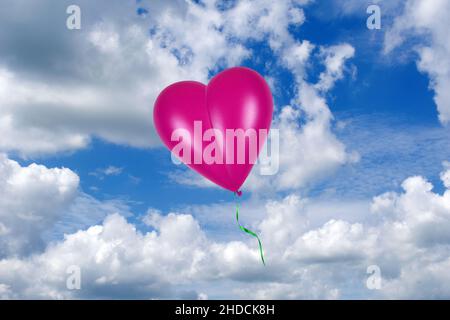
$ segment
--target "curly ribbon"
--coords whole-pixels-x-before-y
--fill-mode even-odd
[[[239,204],[236,204],[236,217],[237,223],[240,229],[241,230],[246,233],[251,235],[257,238],[258,241],[260,254],[263,265],[265,266],[265,263],[263,250],[262,245],[260,239],[257,234],[250,230],[242,226],[239,221]],[[240,196],[240,194],[237,195]]]

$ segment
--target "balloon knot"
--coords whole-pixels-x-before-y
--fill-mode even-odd
[[[242,191],[238,190],[237,192],[236,190],[236,195],[239,197],[243,196],[242,195]]]

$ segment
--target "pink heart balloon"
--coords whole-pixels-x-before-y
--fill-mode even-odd
[[[270,89],[263,77],[253,70],[242,67],[234,67],[226,70],[216,75],[207,86],[201,83],[193,81],[185,81],[174,83],[163,90],[157,98],[154,108],[154,119],[155,127],[164,144],[182,160],[188,166],[219,186],[237,193],[251,171],[257,157],[265,142],[271,124],[273,109],[273,100]],[[239,140],[233,135],[239,132],[250,133],[245,140]],[[181,141],[186,148],[188,155],[185,151],[178,153],[174,152]],[[214,161],[208,160],[204,155],[213,155]],[[256,133],[255,140],[250,139],[251,133]],[[216,149],[212,147],[215,142]],[[231,138],[228,140],[228,132]]]

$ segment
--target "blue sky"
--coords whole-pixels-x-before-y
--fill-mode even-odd
[[[450,52],[450,41],[442,30],[448,29],[448,3],[444,1],[279,1],[234,1],[227,4],[211,1],[131,1],[91,4],[81,0],[82,30],[65,29],[65,1],[50,9],[49,0],[33,4],[34,11],[20,22],[5,18],[0,23],[0,80],[6,89],[0,92],[0,153],[0,188],[6,195],[0,207],[0,297],[127,298],[303,298],[449,298],[450,287],[445,286],[446,268],[450,263],[448,232],[450,228],[450,166],[450,132],[448,127],[450,62],[439,58]],[[281,159],[279,175],[271,177],[259,176],[256,169],[243,188],[241,219],[262,235],[269,266],[261,268],[254,239],[240,232],[234,221],[235,195],[207,184],[200,177],[171,162],[169,151],[162,147],[153,128],[151,112],[156,94],[171,82],[185,80],[206,81],[222,70],[237,65],[250,67],[266,77],[271,86],[275,104],[273,128],[280,129]],[[57,263],[63,256],[82,269],[83,289],[75,291],[65,289],[65,265]],[[368,265],[380,265],[384,284],[376,291],[365,286]],[[381,6],[382,30],[368,30],[366,8],[373,3]],[[26,280],[16,280],[19,273],[41,278],[54,262],[56,276],[40,287]],[[15,15],[20,13],[26,2],[5,1],[4,8]],[[20,48],[33,47],[33,41],[48,41],[48,47],[35,49],[31,55]],[[15,268],[7,267],[15,258],[21,262]]]

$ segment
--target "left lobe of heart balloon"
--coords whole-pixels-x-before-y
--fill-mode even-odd
[[[189,155],[184,154],[181,159],[185,164],[211,181],[227,189],[230,189],[229,178],[223,164],[206,164],[203,160],[203,145],[202,138],[206,131],[212,128],[206,106],[206,86],[202,83],[191,81],[181,81],[173,84],[164,89],[158,97],[155,104],[153,117],[156,129],[161,139],[168,149],[172,151],[179,144],[181,139]],[[174,133],[178,132],[182,129],[188,135],[180,137],[174,137]],[[201,128],[194,125],[197,123],[201,124]]]

